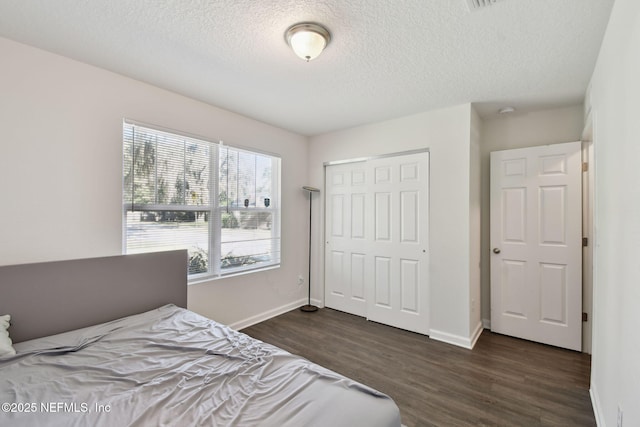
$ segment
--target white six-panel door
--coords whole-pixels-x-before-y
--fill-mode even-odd
[[[428,312],[428,170],[429,153],[425,152],[405,156],[398,156],[375,159],[369,162],[372,193],[370,213],[370,237],[369,258],[371,262],[371,268],[367,269],[367,319],[423,334],[429,333]]]
[[[365,233],[367,201],[370,196],[367,189],[367,162],[357,162],[326,167],[325,186],[326,219],[325,228],[326,243],[325,248],[325,306],[365,317],[366,313],[365,298],[365,275],[368,238]]]
[[[491,329],[496,332],[580,351],[581,347],[581,156],[581,142],[493,152],[491,158]]]
[[[366,317],[371,320],[424,334],[428,334],[428,178],[429,152],[423,152],[375,159],[364,162],[326,166],[326,202],[325,303],[329,307]]]

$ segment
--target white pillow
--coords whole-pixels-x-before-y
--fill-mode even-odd
[[[0,318],[0,357],[11,356],[17,354],[12,346],[12,342],[10,338],[8,333],[8,329],[10,324],[10,315],[2,315]]]

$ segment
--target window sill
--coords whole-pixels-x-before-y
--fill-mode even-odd
[[[272,270],[280,268],[280,264],[277,264],[249,270],[243,270],[235,272],[230,272],[226,274],[220,275],[209,275],[203,274],[188,280],[188,286],[200,284],[213,281],[251,274]]]

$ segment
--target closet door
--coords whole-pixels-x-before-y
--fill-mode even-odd
[[[326,240],[325,249],[325,306],[361,316],[366,316],[365,297],[365,276],[367,251],[370,239],[366,235],[366,218],[365,211],[368,199],[366,162],[357,162],[326,167],[325,190],[326,188],[325,233]]]
[[[372,266],[366,270],[367,296],[367,319],[423,334],[429,333],[428,310],[429,306],[428,283],[428,184],[429,152],[375,159],[368,162],[369,178],[370,208],[366,210],[370,215],[370,239],[367,243],[367,254]]]
[[[422,152],[374,159],[363,162],[326,166],[325,245],[325,306],[361,316],[374,321],[424,334],[428,334],[428,182],[429,152]]]

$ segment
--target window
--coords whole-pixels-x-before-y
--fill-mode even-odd
[[[179,249],[187,249],[189,254],[189,279],[213,277],[280,264],[280,202],[279,198],[280,158],[136,124],[125,121],[123,128],[123,175],[124,247],[125,253],[135,253]]]

